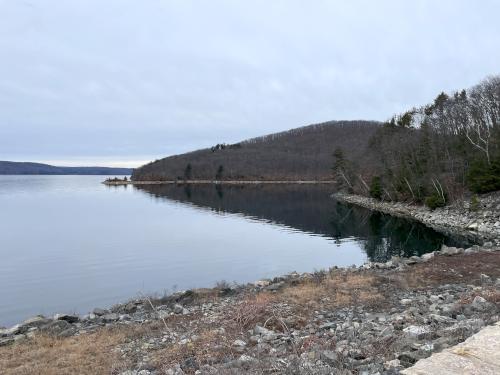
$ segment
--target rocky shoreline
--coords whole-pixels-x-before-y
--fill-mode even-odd
[[[496,192],[479,196],[475,205],[465,201],[457,202],[451,205],[433,210],[424,206],[397,202],[381,201],[367,197],[342,193],[337,193],[333,195],[335,199],[392,215],[418,221],[439,231],[461,237],[474,240],[480,242],[492,242],[497,245],[500,245],[500,193]]]
[[[464,340],[484,327],[500,320],[500,247],[487,243],[466,249],[443,247],[440,251],[406,259],[395,257],[385,263],[367,263],[359,267],[338,268],[312,273],[294,273],[245,285],[233,286],[222,284],[215,288],[185,291],[158,299],[146,298],[135,300],[106,309],[97,308],[85,316],[58,314],[50,318],[38,316],[0,332],[0,367],[7,374],[19,373],[2,354],[9,353],[7,357],[18,356],[17,351],[34,344],[39,336],[49,337],[59,343],[65,340],[81,340],[104,331],[106,339],[120,333],[124,338],[112,347],[113,369],[105,372],[127,375],[168,374],[271,373],[344,374],[395,374],[419,360]]]

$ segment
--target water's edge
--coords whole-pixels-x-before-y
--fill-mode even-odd
[[[462,238],[471,239],[480,242],[486,242],[490,241],[500,246],[500,210],[496,209],[500,206],[500,194],[489,194],[478,198],[480,202],[477,209],[471,210],[467,202],[458,202],[453,205],[431,210],[425,206],[421,206],[399,202],[380,201],[373,198],[350,194],[340,193],[336,193],[332,195],[337,200],[388,214],[394,216],[418,221],[440,232],[455,236]]]

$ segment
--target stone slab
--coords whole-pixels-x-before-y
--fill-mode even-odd
[[[472,336],[462,343],[450,348],[446,349],[442,352],[434,354],[428,358],[420,360],[413,366],[402,371],[401,374],[408,375],[496,375],[500,374],[500,321],[494,325],[486,327],[476,334]]]

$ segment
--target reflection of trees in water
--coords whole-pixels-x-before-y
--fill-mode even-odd
[[[453,240],[419,223],[394,217],[355,206],[341,203],[331,198],[331,187],[327,185],[136,185],[138,189],[146,192],[160,199],[169,199],[211,209],[216,212],[239,213],[268,222],[280,224],[295,229],[331,238],[338,244],[349,238],[354,238],[362,244],[370,260],[381,261],[389,258],[393,255],[401,255],[408,256],[436,250],[444,243],[450,245],[458,245]]]

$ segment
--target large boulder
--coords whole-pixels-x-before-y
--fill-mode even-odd
[[[54,316],[54,320],[58,320],[65,321],[69,323],[75,323],[79,321],[80,320],[78,316],[77,315],[65,314],[57,314]]]

